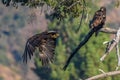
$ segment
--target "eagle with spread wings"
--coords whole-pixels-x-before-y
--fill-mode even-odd
[[[53,62],[54,57],[54,53],[56,45],[56,40],[59,36],[58,32],[56,31],[47,31],[43,32],[39,34],[37,34],[31,37],[27,40],[23,56],[22,55],[23,61],[24,62],[26,62],[27,64],[28,56],[30,60],[33,55],[36,49],[38,48],[39,52],[39,57],[41,62],[43,66],[45,66],[49,64],[49,62]]]
[[[106,8],[105,7],[101,7],[98,11],[96,11],[94,15],[92,20],[90,22],[89,26],[92,30],[94,27],[95,32],[95,36],[97,36],[100,29],[104,26],[106,19]]]

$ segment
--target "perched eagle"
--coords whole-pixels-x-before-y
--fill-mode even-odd
[[[32,57],[34,53],[37,48],[39,49],[39,55],[40,61],[41,61],[43,66],[47,65],[48,64],[50,63],[48,62],[53,62],[54,57],[54,53],[56,45],[56,40],[59,36],[58,32],[56,31],[47,31],[43,32],[39,34],[37,34],[31,37],[27,40],[23,56],[22,55],[23,61],[24,62],[28,63],[27,62],[28,56],[30,60],[31,58]]]
[[[96,11],[93,18],[90,22],[89,26],[92,30],[94,27],[95,33],[95,35],[96,37],[99,31],[103,26],[105,24],[106,18],[106,8],[105,7],[101,7],[100,10]]]

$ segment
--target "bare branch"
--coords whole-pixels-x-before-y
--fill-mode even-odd
[[[120,32],[120,27],[117,31],[116,37],[107,43],[107,45],[105,53],[100,59],[102,62],[104,60],[107,55],[111,52],[114,47],[116,47],[116,46],[118,43],[120,39],[119,40]]]
[[[102,69],[99,69],[100,72],[105,73]]]
[[[116,34],[117,32],[117,30],[115,29],[110,28],[106,27],[105,27],[101,29],[100,32],[112,34]]]
[[[106,48],[105,54],[99,59],[102,61],[103,61],[107,55],[111,52],[114,47],[116,46],[117,42],[116,43],[113,39],[112,41],[108,42],[108,44]]]
[[[116,47],[116,51],[118,64],[117,65],[116,70],[118,70],[120,65],[120,56],[119,49],[119,45],[117,43]]]
[[[120,56],[119,49],[119,45],[117,43],[116,47],[116,51],[118,64],[116,68],[116,70],[118,70],[120,65]],[[116,35],[116,36],[120,41],[119,36],[120,38],[120,27]]]
[[[79,26],[76,32],[78,32],[81,26],[82,22],[85,12],[85,8],[86,4],[85,0],[83,0],[83,5],[82,16],[81,17]]]
[[[72,7],[81,2],[81,0],[79,0],[77,1],[71,5],[66,9],[68,9],[72,8]]]
[[[96,80],[102,78],[109,77],[110,76],[119,75],[120,73],[120,71],[111,71],[113,72],[103,73],[98,75],[85,79],[86,80]]]

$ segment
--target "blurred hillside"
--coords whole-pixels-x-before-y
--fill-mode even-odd
[[[45,19],[45,14],[40,12],[40,9],[35,9],[24,7],[18,7],[18,9],[17,9],[13,7],[6,7],[0,3],[0,36],[1,34],[0,41],[0,80],[40,80],[38,76],[30,69],[35,67],[34,63],[33,65],[33,60],[28,63],[28,65],[23,64],[21,61],[21,57],[23,53],[25,44],[27,39],[31,36],[35,34],[46,30],[48,26],[48,20]],[[120,25],[120,7],[115,7],[113,3],[113,5],[110,4],[112,4],[114,0],[100,0],[100,2],[96,5],[101,6],[106,6],[108,10],[107,11],[107,23],[106,25],[111,27],[114,28],[118,28]],[[91,15],[88,20],[92,17]]]
[[[27,64],[24,68],[24,66],[26,64],[22,64],[21,59],[22,53],[23,55],[24,48],[26,41],[28,38],[36,33],[43,31],[47,29],[47,22],[43,13],[41,13],[39,9],[32,9],[25,7],[20,7],[17,9],[13,7],[6,7],[0,3],[0,36],[1,34],[0,43],[0,60],[1,68],[0,70],[2,70],[0,75],[1,79],[2,77],[6,79],[4,80],[34,80],[32,79],[38,80],[33,76],[37,77],[29,70],[31,69],[27,68]],[[11,69],[14,65],[15,72],[13,72],[13,76],[8,75],[10,74],[12,75],[11,71],[8,70],[8,69],[12,70]],[[14,79],[14,76],[19,76],[20,78],[18,79]],[[33,63],[31,62],[29,67],[32,66]],[[23,72],[27,72],[28,70],[28,77],[27,74]],[[4,67],[8,68],[4,71]],[[5,78],[9,76],[12,78]],[[8,71],[8,74],[6,74],[7,72]],[[2,75],[3,73],[4,75],[4,76]],[[24,76],[24,74],[26,75],[26,76]],[[24,77],[22,77],[23,74]],[[26,79],[23,78],[26,77]],[[14,71],[13,69],[12,71]],[[17,75],[14,75],[15,74]]]

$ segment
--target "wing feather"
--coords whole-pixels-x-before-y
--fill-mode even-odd
[[[25,47],[24,53],[22,57],[23,58],[23,62],[24,62],[28,63],[27,62],[28,57],[30,60],[31,58],[32,57],[34,52],[35,52],[36,48],[39,48],[39,53],[40,51],[39,56],[39,57],[41,61],[43,66],[45,66],[49,64],[49,62],[53,62],[54,58],[54,53],[56,45],[56,38],[58,37],[50,36],[56,33],[54,32],[52,32],[48,34],[47,32],[42,32],[44,33],[37,34],[28,39],[28,40]]]
[[[30,60],[31,58],[32,57],[35,50],[35,47],[31,44],[30,44],[29,40],[28,40],[25,47],[24,53],[22,57],[23,58],[23,62],[26,62],[27,64],[28,55]]]
[[[53,62],[54,58],[54,54],[56,43],[56,39],[48,39],[45,44],[44,42],[39,48],[40,52],[41,52],[40,56],[40,60],[41,60],[43,65],[46,65],[50,63],[48,62]]]

